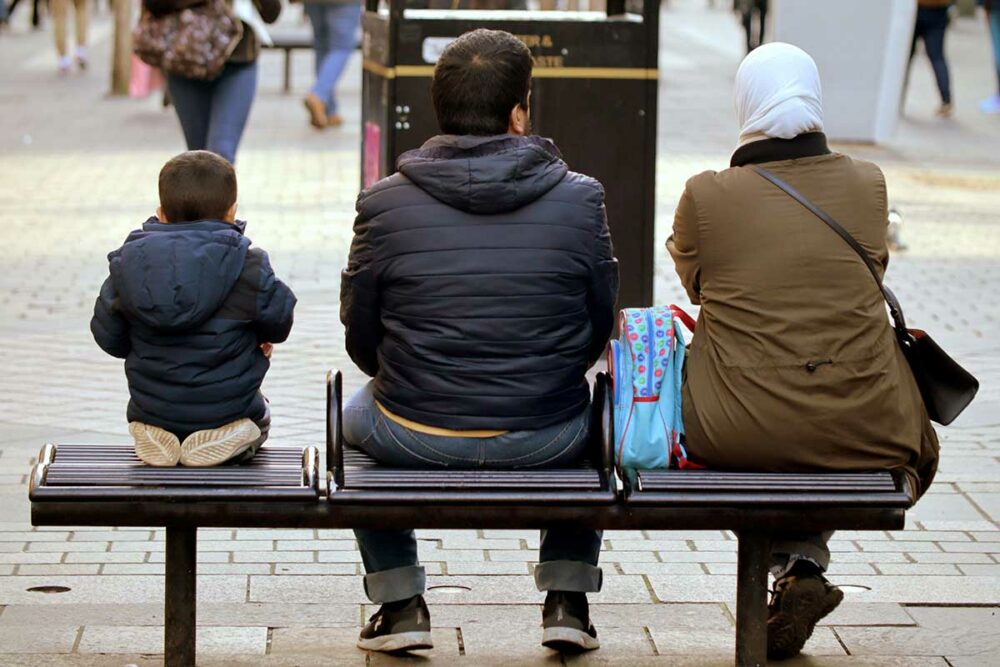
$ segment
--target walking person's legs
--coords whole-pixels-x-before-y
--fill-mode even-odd
[[[924,36],[924,42],[928,57],[931,61],[942,104],[938,114],[944,116],[950,115],[952,102],[950,75],[949,69],[945,54],[945,38],[949,20],[947,9],[925,10],[934,14],[928,14],[929,24]]]
[[[757,42],[758,46],[765,43],[766,37],[766,22],[768,7],[768,0],[755,0],[759,17],[759,32]]]
[[[166,77],[167,88],[183,132],[188,150],[206,150],[210,115],[212,107],[213,89],[216,82],[209,82],[183,77],[168,73]]]
[[[222,156],[231,163],[235,163],[236,153],[245,128],[256,92],[258,77],[258,66],[255,62],[244,64],[229,63],[215,82],[211,105],[206,143],[206,148]]]
[[[310,114],[310,121],[315,127],[320,128],[330,125],[337,126],[343,123],[336,100],[335,88],[356,45],[357,32],[360,24],[361,6],[356,4],[347,5],[314,5],[310,12],[310,19],[313,23],[315,31],[322,22],[322,30],[316,33],[315,41],[318,45],[321,34],[326,41],[316,48],[316,80],[305,100],[305,104]]]
[[[74,56],[78,66],[82,69],[86,68],[88,61],[86,46],[87,46],[88,16],[87,0],[73,0],[75,12],[75,26],[76,48]]]
[[[68,55],[67,38],[68,40],[67,32],[68,8],[69,0],[51,0],[50,5],[50,9],[53,26],[53,32],[58,60],[58,66],[60,73],[67,73],[71,66],[71,61]]]
[[[325,16],[328,5],[312,2],[304,2],[304,12],[309,19],[313,31],[314,71],[317,78],[324,60],[330,49],[330,39],[327,22]],[[310,116],[310,123],[319,130],[327,126],[326,102],[310,90],[304,99],[305,106]]]

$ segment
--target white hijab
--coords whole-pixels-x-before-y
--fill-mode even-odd
[[[813,59],[803,50],[791,44],[776,42],[757,47],[744,59],[737,72],[735,86],[735,99],[738,119],[741,126],[740,145],[767,138],[790,139],[804,133],[823,130],[822,93],[818,69]]]

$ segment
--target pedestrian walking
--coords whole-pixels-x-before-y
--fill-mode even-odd
[[[81,70],[86,69],[88,61],[86,46],[88,25],[87,0],[50,0],[50,7],[53,25],[55,44],[58,57],[58,69],[61,74],[66,74],[71,70],[74,61]],[[74,11],[75,37],[76,47],[71,59],[68,49],[68,18],[70,4]]]
[[[950,74],[945,52],[945,37],[950,21],[949,10],[954,0],[917,0],[918,9],[907,74],[907,79],[916,52],[918,41],[922,41],[926,54],[931,62],[942,103],[937,112],[940,117],[950,117],[953,111]]]
[[[312,125],[318,129],[340,126],[343,122],[335,92],[336,87],[351,55],[357,45],[357,41],[362,8],[358,0],[305,0],[304,10],[312,25],[315,57],[315,81],[304,101]]]
[[[747,53],[762,45],[765,40],[765,30],[768,7],[768,0],[737,0],[746,37]],[[755,18],[759,29],[754,33]]]
[[[191,78],[170,72],[166,75],[168,92],[179,119],[188,150],[210,150],[233,163],[255,96],[258,78],[258,58],[262,43],[269,39],[263,24],[276,22],[281,10],[281,0],[226,0],[243,24],[242,36],[228,58],[220,74],[211,80]],[[155,18],[203,4],[202,0],[144,0],[144,6]]]
[[[741,132],[728,170],[703,172],[689,180],[678,205],[668,249],[691,301],[702,306],[687,360],[682,395],[688,458],[712,469],[769,472],[894,470],[906,477],[917,498],[929,488],[937,468],[939,445],[913,375],[886,314],[884,297],[856,252],[814,214],[755,170],[762,167],[799,191],[843,225],[866,252],[879,274],[887,267],[886,227],[889,213],[884,175],[876,165],[830,151],[824,132],[819,73],[813,58],[795,46],[772,42],[746,57],[736,76],[736,102]],[[775,586],[767,621],[768,658],[783,659],[798,654],[820,620],[838,606],[844,594],[822,576],[830,564],[829,534],[784,534],[775,526],[771,549]]]
[[[1000,114],[1000,0],[979,0],[979,4],[984,8],[991,37],[994,61],[998,83],[998,89],[997,93],[981,102],[979,107],[982,112],[989,114]]]

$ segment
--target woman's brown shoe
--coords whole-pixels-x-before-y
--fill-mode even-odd
[[[327,121],[328,126],[333,127],[338,127],[344,124],[344,118],[337,114],[332,114],[328,116]]]
[[[318,129],[323,129],[328,125],[327,120],[325,104],[313,93],[309,93],[303,100],[305,106],[310,116],[310,122],[312,126]]]

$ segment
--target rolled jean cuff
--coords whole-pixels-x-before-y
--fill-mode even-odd
[[[556,560],[539,563],[534,569],[534,575],[536,586],[539,591],[559,591],[588,593],[600,591],[603,583],[603,572],[600,568],[585,562],[568,560]]]
[[[381,604],[404,600],[423,594],[426,588],[426,575],[424,567],[419,565],[395,568],[366,574],[364,578],[364,588],[367,596],[373,603]]]

